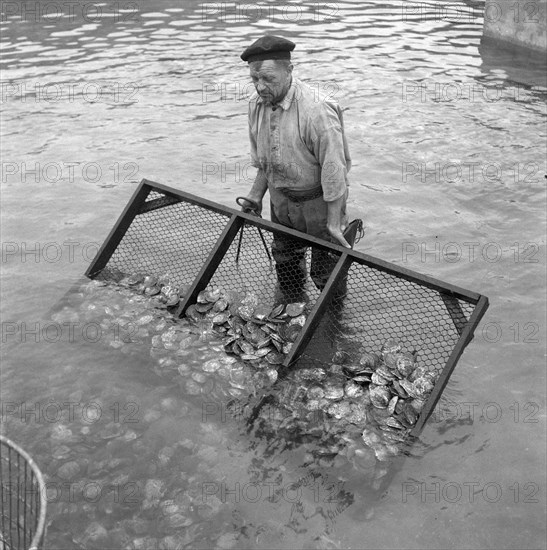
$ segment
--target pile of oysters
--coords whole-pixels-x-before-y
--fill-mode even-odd
[[[359,387],[364,393],[364,399],[371,404],[368,417],[376,424],[386,438],[396,441],[403,441],[410,430],[415,424],[436,381],[436,374],[417,364],[417,352],[403,351],[402,344],[394,339],[387,339],[378,354],[370,352],[362,353],[358,361],[352,361],[351,355],[343,350],[334,353],[333,360],[354,388],[355,393],[360,392]]]

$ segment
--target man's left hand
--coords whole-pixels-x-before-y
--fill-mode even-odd
[[[339,226],[333,226],[327,225],[327,228],[330,234],[337,242],[337,244],[340,244],[345,247],[350,248],[352,247],[344,237],[343,232],[344,234],[345,227]]]
[[[346,201],[347,193],[336,200],[327,202],[328,209],[327,216],[327,229],[336,242],[347,248],[351,248],[351,246],[344,237],[343,233],[347,226],[347,216],[345,212],[346,208]]]

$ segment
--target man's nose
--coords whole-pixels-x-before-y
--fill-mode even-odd
[[[256,88],[259,93],[263,92],[266,88],[266,87],[263,82],[259,82],[256,84]]]

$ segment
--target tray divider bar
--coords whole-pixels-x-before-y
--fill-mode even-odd
[[[244,218],[235,213],[230,218],[208,257],[200,271],[194,280],[188,292],[179,306],[176,311],[175,316],[181,317],[189,306],[196,303],[198,294],[207,286],[224,257],[231,244],[245,222]]]
[[[143,203],[138,213],[140,215],[161,208],[175,204],[180,203],[182,199],[178,199],[170,196],[165,196]]]
[[[344,252],[338,260],[324,288],[311,311],[306,322],[283,363],[283,370],[291,366],[299,357],[312,337],[315,330],[319,323],[322,316],[330,302],[332,296],[338,285],[346,275],[353,260]]]
[[[464,313],[457,299],[452,295],[448,295],[440,291],[440,295],[442,299],[458,333],[461,336],[468,322],[467,318]]]
[[[149,185],[142,180],[135,192],[102,245],[89,267],[85,273],[86,276],[93,279],[106,265],[127,231],[133,220],[139,212],[147,197],[151,189]]]

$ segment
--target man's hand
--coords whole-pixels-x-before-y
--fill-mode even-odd
[[[239,197],[235,200],[240,207],[241,205],[241,210],[246,213],[251,213],[256,215],[260,217],[262,210],[262,199],[257,200],[257,199],[250,197]]]
[[[328,211],[327,214],[327,229],[336,242],[347,248],[351,248],[351,246],[344,237],[343,233],[347,226],[347,215],[345,214],[345,210],[347,193],[334,201],[327,202]]]
[[[351,248],[351,246],[344,237],[343,233],[346,227],[339,226],[339,227],[327,225],[327,228],[330,234],[337,242],[337,244],[340,244],[345,247]]]
[[[267,190],[267,179],[263,170],[259,169],[252,187],[247,196],[248,197],[242,197],[241,203],[238,197],[237,203],[242,207],[242,211],[255,213],[259,216],[261,216],[263,205],[263,198]],[[255,209],[255,205],[259,208]]]

